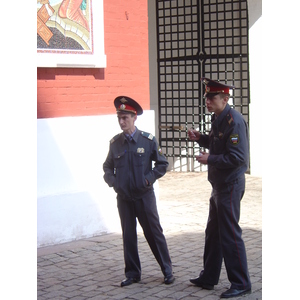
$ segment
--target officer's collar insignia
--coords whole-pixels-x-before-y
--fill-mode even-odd
[[[124,103],[128,102],[124,97],[120,99],[120,102]]]
[[[234,135],[230,135],[230,142],[234,145],[240,144],[239,143],[239,135],[237,134],[232,134]]]
[[[137,153],[144,153],[145,151],[145,149],[143,148],[137,148]]]

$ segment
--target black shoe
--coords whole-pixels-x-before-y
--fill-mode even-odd
[[[221,295],[221,298],[230,298],[239,296],[243,295],[252,293],[251,292],[251,288],[249,289],[242,290],[232,289],[228,289],[225,293],[224,291]]]
[[[140,278],[128,278],[124,279],[121,283],[121,287],[127,286],[133,284],[131,283],[136,283],[140,281]]]
[[[175,277],[172,275],[168,276],[164,278],[164,283],[168,285],[168,284],[172,284],[175,280]]]
[[[202,289],[212,290],[214,289],[214,285],[212,285],[201,282],[200,277],[196,277],[198,278],[194,278],[190,279],[190,282],[194,284],[199,287],[204,288]]]

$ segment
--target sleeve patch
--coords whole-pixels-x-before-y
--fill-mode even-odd
[[[163,154],[162,150],[160,146],[158,146],[158,151],[159,155],[163,155]]]
[[[230,135],[230,142],[234,145],[240,144],[239,143],[239,135],[237,134],[232,134],[234,135]]]

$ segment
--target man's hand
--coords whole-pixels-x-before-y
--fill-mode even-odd
[[[207,164],[207,160],[208,160],[209,153],[203,152],[201,152],[199,156],[196,156],[196,160],[200,163],[203,164]]]
[[[190,140],[194,141],[198,141],[200,138],[200,133],[196,130],[195,130],[192,128],[188,130],[188,135]]]

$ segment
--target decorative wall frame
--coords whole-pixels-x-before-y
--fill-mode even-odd
[[[103,0],[37,0],[37,67],[93,68],[106,68],[106,56],[104,52],[104,29],[103,6]]]

